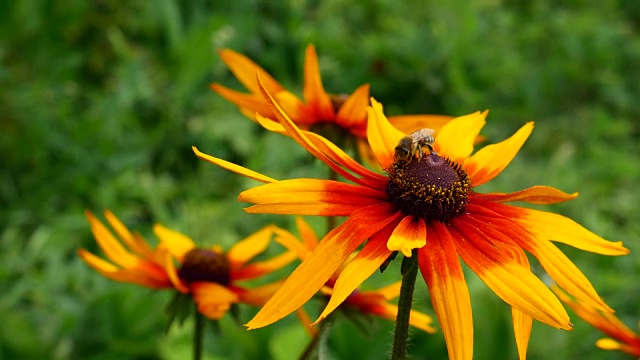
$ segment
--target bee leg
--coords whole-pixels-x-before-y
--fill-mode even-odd
[[[433,150],[432,146],[427,144],[426,146],[427,146],[430,152],[431,153],[435,155],[438,155],[436,151],[435,153],[435,150]]]

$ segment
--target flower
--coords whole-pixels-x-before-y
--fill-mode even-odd
[[[368,314],[395,321],[399,307],[388,302],[399,297],[401,282],[399,281],[380,289],[363,291],[357,288],[339,307],[347,312],[354,311],[363,314]],[[283,229],[276,229],[276,241],[295,252],[301,260],[307,259],[318,245],[318,238],[312,228],[301,217],[297,217],[297,226],[302,242],[290,232]],[[431,325],[433,321],[430,316],[415,310],[411,310],[410,319],[410,325],[429,333],[435,333],[435,328]],[[328,298],[332,296],[335,284],[345,266],[356,254],[352,255],[329,279],[321,289],[321,293]],[[311,324],[306,313],[299,313],[300,320],[308,326]]]
[[[394,252],[399,251],[409,257],[416,248],[419,268],[429,290],[431,301],[443,332],[451,359],[471,359],[473,349],[473,328],[469,294],[459,257],[501,298],[511,306],[516,342],[520,358],[525,358],[533,318],[559,329],[571,329],[568,315],[558,299],[530,269],[525,251],[534,256],[557,284],[573,296],[598,309],[611,312],[586,277],[551,241],[561,242],[583,250],[606,255],[621,255],[629,252],[621,243],[606,241],[570,219],[557,214],[506,204],[514,200],[536,204],[551,204],[573,199],[578,194],[567,194],[552,187],[536,186],[512,193],[479,193],[476,188],[497,176],[511,161],[532,131],[534,123],[527,123],[509,138],[499,143],[486,146],[472,155],[474,139],[484,125],[487,112],[478,112],[451,120],[436,134],[433,151],[421,157],[398,158],[395,154],[396,147],[405,134],[393,127],[383,113],[381,104],[373,100],[368,110],[367,137],[373,153],[386,175],[375,173],[356,162],[343,151],[319,135],[300,130],[271,95],[268,88],[260,87],[284,130],[305,149],[350,182],[313,179],[276,180],[193,149],[196,155],[207,161],[266,184],[241,192],[238,200],[255,204],[244,210],[249,213],[265,213],[348,217],[345,221],[326,235],[310,256],[297,267],[283,285],[247,325],[251,329],[269,325],[297,309],[316,293],[351,254],[364,243],[357,256],[347,264],[336,282],[331,300],[318,320],[324,318],[340,304]],[[264,127],[269,121],[257,115],[257,119]]]
[[[625,352],[640,359],[640,336],[628,327],[613,314],[596,309],[587,305],[583,302],[573,299],[560,289],[556,287],[552,288],[562,302],[571,308],[575,314],[591,325],[610,337],[597,340],[596,346],[605,350],[617,350]]]
[[[109,261],[103,259],[83,249],[77,251],[82,260],[95,270],[111,280],[134,284],[153,289],[174,289],[182,293],[192,295],[200,313],[212,319],[221,319],[234,303],[242,303],[261,307],[279,287],[281,282],[270,283],[253,289],[240,285],[241,281],[254,279],[273,272],[295,260],[296,255],[290,251],[261,262],[249,262],[257,255],[263,252],[269,244],[273,235],[278,228],[273,225],[267,226],[239,242],[225,253],[217,246],[202,248],[196,247],[194,241],[185,235],[156,223],[153,229],[160,242],[156,248],[152,248],[146,240],[138,233],[133,234],[127,228],[114,214],[106,210],[105,217],[117,235],[116,237],[89,211],[85,212],[96,240]]]
[[[322,125],[334,125],[357,139],[357,145],[363,156],[368,159],[370,155],[366,140],[367,112],[369,93],[369,84],[361,85],[350,95],[333,95],[326,92],[322,83],[316,51],[314,45],[308,45],[305,52],[303,101],[286,89],[263,69],[246,56],[229,49],[219,50],[219,56],[240,82],[251,92],[247,94],[236,91],[214,82],[211,87],[214,91],[240,108],[241,112],[251,119],[255,119],[256,113],[277,123],[275,114],[267,101],[262,95],[255,75],[260,76],[265,88],[272,94],[294,123],[304,130],[313,130],[320,133],[328,133],[336,129],[321,129]],[[398,129],[408,132],[425,127],[431,128],[437,131],[453,117],[441,115],[404,115],[389,118],[390,122]]]

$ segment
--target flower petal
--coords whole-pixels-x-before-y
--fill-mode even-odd
[[[267,225],[244,239],[238,242],[231,248],[227,251],[227,257],[230,263],[232,269],[237,269],[265,250],[269,244],[274,234],[275,225]]]
[[[272,183],[278,181],[274,179],[238,165],[229,162],[200,152],[194,145],[192,149],[198,157],[215,165],[238,174],[255,180],[260,182],[267,183]]]
[[[552,187],[544,186],[532,186],[532,187],[512,193],[500,193],[476,194],[477,198],[486,201],[503,202],[522,201],[534,204],[553,204],[571,200],[577,197],[579,193],[568,194]]]
[[[259,307],[263,306],[283,284],[283,281],[278,281],[247,290],[240,295],[240,301],[243,303]]]
[[[473,327],[472,312],[469,294],[463,271],[459,262],[453,239],[444,225],[438,222],[433,222],[433,228],[428,228],[429,234],[428,245],[418,250],[418,265],[428,287],[433,307],[444,335],[450,360],[468,360],[473,358]]]
[[[371,105],[367,110],[368,114],[367,137],[373,153],[381,167],[384,169],[389,167],[394,161],[395,148],[400,140],[406,135],[398,130],[390,124],[383,112],[382,104],[371,98]]]
[[[154,289],[171,288],[172,286],[170,282],[164,274],[159,268],[155,268],[152,264],[146,264],[142,267],[135,267],[131,269],[122,269],[83,249],[79,249],[77,253],[86,264],[102,275],[111,280],[121,282],[134,284]]]
[[[154,232],[161,242],[168,250],[172,256],[176,257],[180,263],[187,252],[195,248],[195,244],[193,240],[187,236],[181,233],[165,227],[160,224],[155,224],[153,228]]]
[[[334,119],[335,115],[330,97],[323,88],[316,51],[314,46],[310,44],[306,49],[306,53],[304,71],[304,81],[303,96],[308,107],[312,108],[316,119]]]
[[[272,77],[263,69],[249,58],[239,53],[229,49],[224,49],[217,52],[223,61],[239,81],[250,91],[254,94],[261,94],[256,79],[256,73],[260,76],[266,88],[272,93],[276,93],[284,90],[284,88]]]
[[[386,202],[386,194],[369,188],[336,181],[312,179],[291,179],[260,186],[244,191],[239,196],[237,200],[257,204],[244,210],[250,213],[293,214],[302,215],[347,216],[356,210],[369,205]]]
[[[308,301],[325,283],[349,255],[366,239],[370,237],[390,222],[395,218],[392,206],[388,204],[380,204],[366,207],[354,212],[344,223],[327,234],[310,256],[290,275],[283,285],[250,322],[245,325],[250,329],[259,328],[270,324],[284,317],[294,311]]]
[[[397,129],[406,134],[409,134],[423,128],[432,128],[435,132],[436,136],[444,125],[453,119],[455,117],[444,115],[428,115],[408,115],[392,116],[388,117],[389,122]]]
[[[405,216],[395,229],[393,231],[386,244],[389,251],[401,251],[405,257],[411,257],[413,249],[422,248],[426,243],[427,232],[425,223],[422,219],[411,216]]]
[[[210,319],[217,320],[223,317],[230,308],[233,303],[239,302],[239,298],[237,294],[229,289],[219,284],[211,282],[196,282],[191,284],[194,301],[197,305],[198,311]]]
[[[135,255],[127,251],[113,235],[88,209],[85,214],[90,223],[91,230],[98,244],[108,259],[109,259],[116,264],[124,268],[133,268],[139,263],[140,259]]]
[[[232,280],[235,281],[254,279],[274,272],[289,264],[294,260],[298,258],[296,253],[292,252],[287,252],[264,261],[257,262],[253,262],[245,266],[238,269],[232,269],[231,274]]]
[[[410,315],[409,324],[414,327],[421,330],[432,334],[436,332],[436,329],[432,326],[433,320],[430,316],[415,310],[410,310]],[[398,307],[394,305],[384,303],[380,303],[367,307],[367,312],[392,321],[396,320],[398,309]]]
[[[336,123],[341,126],[348,129],[357,136],[364,138],[366,137],[367,118],[367,107],[369,103],[370,84],[364,84],[357,88],[340,107],[336,116]]]
[[[528,315],[553,327],[569,330],[571,326],[568,315],[555,295],[527,268],[523,266],[498,248],[496,248],[496,243],[491,241],[487,234],[491,228],[490,224],[479,228],[459,217],[451,221],[454,228],[450,229],[456,240],[455,243],[457,251],[468,266],[504,301]]]
[[[130,250],[145,258],[153,259],[153,251],[147,242],[140,236],[134,236],[122,222],[109,210],[105,210],[104,213],[105,217],[120,239]]]
[[[296,217],[296,222],[299,234],[302,241],[305,245],[307,249],[312,250],[317,246],[319,240],[315,232],[311,227],[301,216]]]
[[[440,154],[447,157],[456,163],[460,163],[472,153],[474,144],[477,136],[484,125],[488,111],[478,112],[480,111],[453,119],[443,126],[435,138],[434,149]]]
[[[472,186],[478,186],[487,182],[492,179],[505,169],[518,152],[533,130],[533,122],[529,122],[522,127],[513,135],[509,138],[499,143],[486,146],[469,158],[466,159],[463,166],[472,180]]]
[[[518,354],[520,360],[525,360],[532,327],[532,317],[517,309],[512,306],[512,317],[513,321],[514,331]]]
[[[394,227],[394,221],[390,223],[391,224],[375,234],[355,257],[354,259],[349,262],[340,274],[333,288],[333,293],[328,304],[315,322],[314,325],[326,317],[332,312],[366,280],[370,276],[375,272],[390,255],[392,252],[387,249],[386,242]]]
[[[247,94],[233,90],[219,84],[215,83],[210,85],[211,89],[213,90],[228,101],[234,104],[242,110],[250,119],[254,119],[256,113],[269,117],[273,115],[268,105],[261,96],[258,96],[254,94]],[[255,72],[253,76],[255,77]]]

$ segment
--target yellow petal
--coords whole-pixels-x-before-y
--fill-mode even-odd
[[[78,254],[86,264],[102,275],[111,280],[126,283],[134,284],[154,289],[168,288],[173,287],[167,278],[162,276],[162,272],[157,269],[143,268],[121,269],[88,252],[83,249],[79,249]]]
[[[248,90],[255,94],[259,94],[260,91],[256,81],[256,73],[263,79],[263,83],[270,92],[275,93],[285,90],[280,84],[257,64],[247,57],[239,53],[229,49],[223,49],[218,52],[223,61],[235,76]]]
[[[355,133],[356,136],[362,137],[366,137],[367,116],[367,107],[369,103],[369,92],[370,88],[369,84],[364,84],[356,89],[353,93],[340,107],[336,116],[336,123],[341,126],[346,128]]]
[[[277,180],[266,176],[251,170],[235,164],[229,162],[203,153],[199,151],[196,147],[192,147],[192,149],[197,156],[202,159],[225,169],[260,182],[269,183],[276,182]]]
[[[426,243],[427,232],[425,224],[422,219],[411,216],[405,216],[395,229],[389,238],[386,245],[389,251],[401,251],[405,257],[411,257],[413,249],[422,248]]]
[[[624,345],[617,341],[609,338],[603,338],[596,341],[596,346],[599,348],[606,350],[622,350],[624,347]]]
[[[153,231],[160,240],[163,245],[167,248],[171,255],[177,258],[181,263],[185,254],[196,246],[193,240],[187,236],[179,232],[167,228],[160,224],[154,224]]]
[[[265,305],[258,313],[246,326],[250,329],[259,328],[270,324],[284,317],[299,308],[311,298],[325,283],[348,256],[366,239],[370,237],[394,219],[393,210],[391,206],[387,204],[369,206],[355,212],[340,226],[328,233],[311,255],[291,274],[282,287]]]
[[[145,258],[153,258],[153,252],[148,244],[142,237],[138,236],[134,236],[122,222],[109,210],[105,210],[104,213],[105,217],[118,236],[127,247],[134,252],[141,256]]]
[[[492,179],[505,169],[518,152],[533,130],[533,122],[529,122],[522,127],[513,135],[509,138],[499,143],[486,146],[465,161],[463,166],[472,180],[472,186],[478,186],[487,182]]]
[[[240,301],[243,303],[259,307],[264,305],[282,285],[284,281],[276,281],[278,282],[271,283],[254,288],[248,290],[240,295]]]
[[[582,250],[607,255],[624,255],[629,253],[629,249],[625,248],[621,242],[611,242],[606,240],[591,232],[574,221],[566,217],[553,213],[531,209],[523,208],[516,208],[519,216],[516,220],[522,224],[527,229],[539,237],[566,244]]]
[[[410,317],[409,324],[414,327],[421,330],[431,334],[436,332],[436,329],[432,326],[433,320],[430,316],[415,310],[410,310]],[[367,309],[367,311],[378,316],[392,321],[396,320],[398,309],[398,307],[394,305],[383,303],[372,306]]]
[[[243,192],[238,196],[239,201],[257,204],[244,210],[251,213],[267,213],[332,216],[347,216],[356,210],[368,205],[386,202],[386,194],[369,188],[336,181],[312,179],[294,179],[285,180],[253,188]]]
[[[210,87],[217,93],[228,101],[239,107],[248,118],[254,120],[256,113],[261,114],[264,116],[271,117],[272,113],[268,105],[261,96],[258,96],[254,94],[246,94],[228,88],[214,82]]]
[[[368,114],[367,137],[373,153],[381,167],[385,169],[392,165],[394,161],[395,148],[400,140],[406,135],[398,130],[390,124],[383,112],[382,104],[371,98],[371,105],[367,110]]]
[[[423,115],[410,115],[392,116],[388,117],[389,122],[396,128],[406,134],[409,134],[423,128],[432,128],[435,132],[436,136],[444,125],[453,119],[455,117],[444,115],[435,115],[425,114]]]
[[[233,281],[253,279],[272,273],[282,268],[298,258],[296,253],[292,252],[287,252],[264,261],[257,262],[253,262],[245,266],[238,269],[232,269],[231,275]]]
[[[579,193],[568,194],[552,187],[544,186],[532,186],[532,187],[512,193],[499,193],[477,194],[477,197],[483,200],[488,201],[503,202],[522,201],[534,204],[553,204],[571,200],[577,197]]]
[[[398,281],[385,287],[377,290],[366,291],[362,291],[361,294],[366,294],[370,292],[375,293],[381,296],[386,300],[388,301],[393,299],[399,296],[401,287],[401,281]]]
[[[172,257],[168,248],[162,244],[158,246],[157,257],[158,261],[163,268],[165,277],[167,277],[174,288],[183,293],[188,293],[189,289],[186,283],[179,278],[173,257]]]
[[[269,225],[262,228],[246,238],[236,243],[227,253],[227,257],[229,260],[233,269],[237,269],[256,256],[264,251],[270,242],[273,236],[276,227],[273,225]]]
[[[280,228],[276,228],[275,231],[276,234],[275,241],[297,255],[298,258],[302,260],[306,259],[310,254],[312,250],[316,247],[317,243],[312,246],[314,247],[308,247],[304,244],[299,241],[299,239],[289,232],[285,230]]]
[[[328,304],[314,324],[325,318],[332,312],[366,280],[370,276],[375,272],[390,255],[391,253],[386,247],[386,240],[391,234],[392,229],[389,226],[373,236],[351,262],[348,263],[339,276],[333,288],[333,293]]]
[[[330,97],[323,88],[316,52],[313,45],[308,45],[306,49],[306,54],[304,72],[304,81],[303,96],[308,106],[314,109],[316,119],[334,119],[335,115]]]
[[[428,229],[430,235],[426,246],[418,250],[418,263],[428,288],[433,307],[444,335],[450,360],[469,360],[473,358],[473,327],[472,312],[469,293],[462,269],[451,236],[444,225],[438,222],[433,222],[433,227]]]
[[[88,209],[85,214],[90,223],[91,229],[97,242],[108,259],[109,259],[116,264],[124,268],[134,268],[139,262],[139,258],[136,256],[128,252],[112,234]]]
[[[485,118],[489,111],[483,111],[455,118],[445,124],[435,138],[434,149],[440,154],[447,157],[457,163],[461,163],[472,153],[475,140],[485,123]]]
[[[317,246],[319,240],[315,232],[312,228],[303,218],[298,216],[296,219],[297,228],[301,238],[307,249],[312,250]]]
[[[491,230],[490,226],[478,228],[458,217],[451,222],[455,229],[450,230],[455,239],[456,249],[466,264],[501,298],[509,304],[528,315],[551,326],[567,330],[571,329],[568,315],[555,295],[529,269],[518,263],[511,257],[507,256],[492,240],[487,232]]]
[[[513,307],[512,308],[512,314],[515,338],[518,352],[519,360],[526,360],[526,355],[532,327],[532,317],[527,315],[521,311]]]
[[[191,285],[194,301],[197,305],[198,311],[210,319],[217,320],[223,317],[230,308],[233,303],[237,303],[239,299],[238,295],[229,289],[219,284],[211,282],[196,282]]]

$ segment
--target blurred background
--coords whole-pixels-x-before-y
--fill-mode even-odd
[[[228,47],[251,57],[295,93],[301,94],[304,48],[311,42],[317,47],[324,86],[330,93],[350,93],[362,83],[370,83],[372,96],[384,104],[387,115],[422,113],[461,115],[490,108],[484,134],[490,143],[505,139],[527,121],[537,122],[533,134],[507,171],[478,191],[515,191],[538,183],[581,194],[575,201],[545,208],[569,216],[604,238],[623,241],[632,251],[629,256],[614,258],[582,252],[559,244],[626,324],[637,330],[640,313],[640,216],[640,3],[633,0],[575,1],[453,1],[449,2],[369,1],[176,1],[25,0],[0,2],[0,289],[0,359],[182,359],[191,356],[191,323],[168,328],[164,308],[171,294],[106,280],[83,264],[75,253],[79,247],[99,253],[82,212],[87,208],[102,217],[102,209],[111,209],[128,226],[155,241],[150,230],[155,221],[185,233],[202,245],[217,243],[226,248],[270,222],[293,230],[293,217],[245,214],[236,199],[238,192],[258,184],[195,159],[190,146],[277,178],[326,176],[326,169],[289,139],[266,133],[208,88],[213,81],[244,91],[219,59],[216,50]],[[309,340],[294,317],[289,317],[273,326],[248,333],[226,317],[222,322],[220,336],[209,330],[205,340],[206,359],[295,359]],[[515,359],[516,353],[508,307],[469,271],[468,277],[474,313],[475,359]],[[575,331],[565,332],[534,323],[528,359],[627,359],[624,355],[594,348],[598,333],[571,313]],[[329,343],[332,358],[385,359],[390,352],[393,323],[375,319],[367,332],[347,320],[335,322]],[[430,335],[415,331],[409,353],[416,359],[447,359],[442,332]],[[417,308],[433,316],[424,282],[419,279],[414,301]],[[388,284],[398,275],[398,264],[365,283],[365,288]],[[240,317],[246,322],[257,310],[244,308]],[[310,218],[319,233],[324,227],[324,219]],[[546,278],[535,260],[534,271]]]

